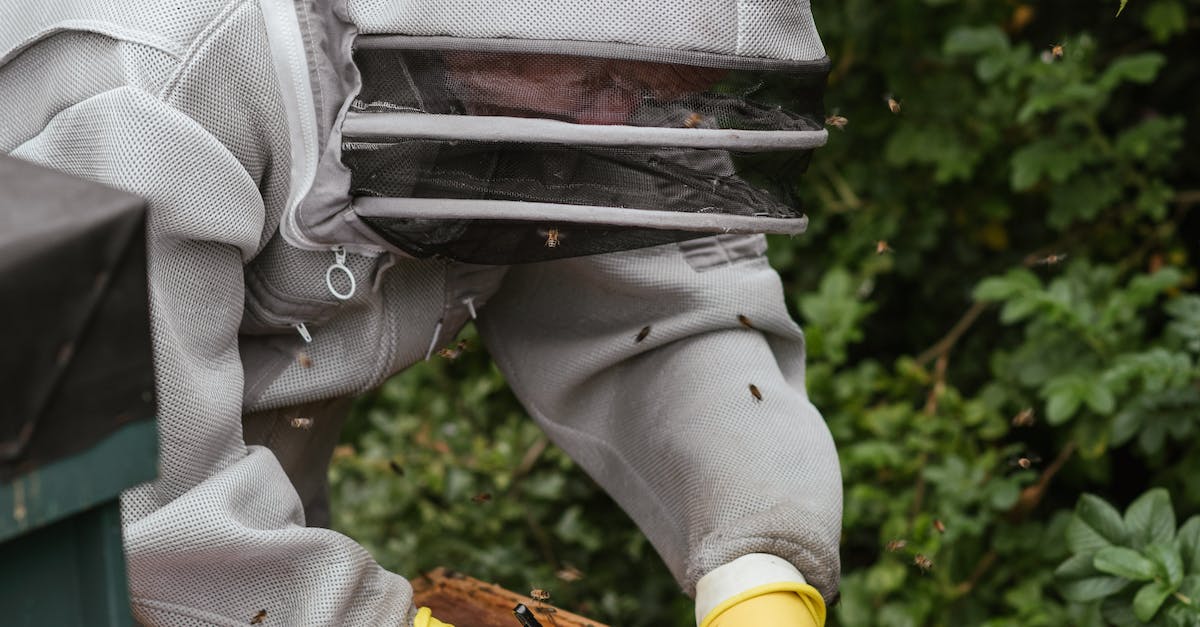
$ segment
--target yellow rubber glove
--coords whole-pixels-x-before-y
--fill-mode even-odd
[[[819,593],[810,585],[790,582],[756,587],[729,598],[713,609],[701,622],[700,627],[824,627],[826,615],[825,603]]]
[[[414,621],[414,627],[454,627],[454,626],[440,621],[432,617],[432,611],[426,607],[421,607],[418,611]]]

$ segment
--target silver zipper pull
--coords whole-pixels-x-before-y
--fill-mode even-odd
[[[295,328],[306,343],[311,343],[313,339],[304,322],[294,325]]]
[[[327,270],[325,274],[325,281],[328,289],[333,296],[339,300],[349,300],[354,294],[356,290],[356,280],[353,273],[345,264],[347,254],[344,248],[339,245],[332,248],[335,257],[335,261]],[[349,283],[349,287],[347,291],[343,292],[338,290],[333,283],[333,278],[335,271],[339,271],[345,276]]]

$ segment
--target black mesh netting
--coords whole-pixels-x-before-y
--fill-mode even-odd
[[[355,53],[364,86],[351,107],[360,114],[401,113],[543,118],[574,123],[670,128],[788,131],[819,131],[824,71],[745,71],[620,59],[530,53],[365,49]],[[567,145],[558,143],[502,142],[355,136],[343,136],[342,160],[352,173],[351,194],[360,197],[537,203],[665,212],[700,213],[793,221],[803,219],[795,188],[811,154],[808,150],[736,154],[725,150],[671,147]],[[646,221],[646,228],[635,227],[639,220],[579,219],[579,214],[556,220],[551,210],[535,219],[459,214],[453,219],[413,212],[411,202],[406,211],[372,211],[361,219],[392,244],[417,257],[440,255],[473,263],[508,264],[627,250],[703,236],[719,229],[706,220]]]
[[[649,127],[686,127],[755,130],[821,130],[824,71],[737,70],[631,60],[536,53],[367,49],[356,51],[355,58],[364,84],[352,107],[359,111],[387,112],[406,111],[429,113],[545,118],[585,124],[615,124]]]
[[[692,239],[708,235],[704,233],[611,227],[565,223],[488,220],[453,220],[371,217],[362,217],[363,221],[394,245],[417,257],[441,256],[469,263],[484,264],[510,264],[534,262],[636,249]]]
[[[810,156],[810,152],[733,154],[721,150],[620,148],[423,140],[369,142],[350,139],[343,146],[343,161],[352,171],[352,195],[377,197],[515,201],[697,213],[709,213],[797,220],[803,217],[794,187]],[[549,219],[534,222],[395,218],[374,216],[363,219],[400,249],[420,257],[437,254],[474,263],[518,263],[633,249],[677,241],[709,234],[676,230],[639,229],[626,226],[565,224]],[[548,237],[553,228],[560,237]]]

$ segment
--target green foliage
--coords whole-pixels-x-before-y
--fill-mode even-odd
[[[1200,62],[1190,45],[1200,33],[1200,1],[1150,0],[1089,12],[1076,5],[937,0],[849,1],[813,6],[833,65],[827,104],[850,122],[815,157],[801,187],[812,221],[805,237],[772,239],[769,254],[809,340],[808,388],[839,446],[845,488],[842,601],[831,610],[831,624],[905,626],[1200,625],[1200,438],[1200,296],[1196,292],[1200,155],[1194,111],[1200,96]],[[386,566],[408,575],[443,564],[516,589],[546,588],[556,602],[614,625],[690,625],[691,607],[643,537],[583,473],[536,430],[480,350],[452,362],[436,361],[413,368],[361,402],[332,469],[336,527],[365,543]],[[885,94],[904,103],[899,115],[887,109]]]
[[[1075,537],[1071,544],[1072,555],[1056,569],[1062,594],[1071,601],[1094,604],[1108,623],[1119,625],[1200,625],[1200,562],[1196,554],[1197,541],[1200,537],[1200,516],[1193,516],[1177,531],[1169,492],[1159,488],[1146,492],[1129,506],[1122,519],[1111,505],[1093,495],[1083,495],[1069,524],[1068,538]]]

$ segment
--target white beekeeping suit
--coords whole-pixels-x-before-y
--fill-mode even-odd
[[[842,486],[832,439],[804,390],[804,336],[787,314],[779,277],[765,262],[763,232],[800,232],[805,219],[725,151],[809,150],[825,140],[817,118],[755,101],[759,73],[784,71],[803,83],[822,79],[827,63],[805,2],[781,0],[592,0],[195,0],[188,2],[60,0],[0,4],[0,148],[19,158],[130,191],[148,200],[149,276],[161,451],[161,477],[122,496],[122,512],[133,606],[137,620],[150,625],[242,625],[264,607],[271,625],[410,625],[415,614],[407,581],[382,569],[350,538],[305,523],[321,509],[312,493],[337,434],[337,422],[290,430],[287,421],[363,391],[426,356],[475,315],[489,349],[533,418],[616,499],[648,536],[704,620],[750,589],[810,584],[829,600],[838,584]],[[742,85],[720,96],[717,83]],[[528,92],[504,91],[529,79]]]

